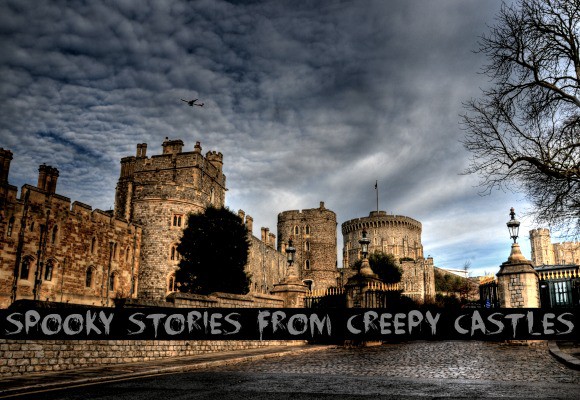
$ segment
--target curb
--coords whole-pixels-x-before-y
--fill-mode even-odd
[[[3,390],[0,390],[0,398],[9,398],[17,395],[30,394],[40,391],[51,390],[88,385],[107,382],[135,379],[154,375],[194,371],[204,369],[234,364],[271,358],[281,357],[286,355],[306,353],[323,350],[335,347],[331,345],[325,345],[298,349],[287,348],[270,353],[242,356],[237,356],[230,358],[197,362],[193,359],[191,364],[184,364],[175,366],[153,367],[147,370],[133,372],[74,379],[51,383],[36,384]],[[115,368],[123,364],[114,364]],[[219,356],[218,351],[214,355]]]
[[[573,369],[580,370],[580,360],[568,354],[561,351],[558,346],[556,341],[548,341],[548,348],[550,353],[560,362]]]

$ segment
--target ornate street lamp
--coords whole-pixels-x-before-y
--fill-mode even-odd
[[[368,258],[369,250],[370,239],[367,238],[367,234],[366,229],[363,228],[362,234],[362,238],[358,241],[361,246],[361,252],[363,257],[359,272],[361,275],[368,276],[375,276],[370,266]]]
[[[366,229],[363,228],[362,234],[362,238],[358,241],[361,246],[361,252],[364,260],[367,258],[369,251],[368,247],[369,249],[370,239],[366,236],[367,234]]]
[[[285,251],[287,255],[287,261],[290,269],[294,261],[294,254],[296,250],[293,246],[293,242],[291,236],[288,241],[288,244]]]
[[[507,226],[510,233],[510,236],[513,240],[515,245],[518,237],[520,222],[515,219],[515,212],[513,206],[510,210],[510,213],[511,219],[507,222]]]

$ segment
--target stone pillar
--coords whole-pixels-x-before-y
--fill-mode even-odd
[[[308,291],[307,286],[302,282],[298,280],[292,281],[286,280],[278,284],[273,284],[274,288],[272,289],[271,294],[279,296],[283,298],[285,308],[304,308],[304,300]]]
[[[347,308],[357,308],[366,307],[365,300],[365,294],[368,290],[370,284],[379,284],[383,282],[372,271],[368,259],[364,258],[360,270],[360,271],[350,278],[345,285],[345,291],[347,304]]]
[[[538,273],[534,269],[531,262],[524,257],[518,244],[514,243],[511,249],[511,253],[507,261],[501,265],[500,270],[497,274],[498,282],[498,294],[500,307],[505,308],[540,308],[539,283]]]

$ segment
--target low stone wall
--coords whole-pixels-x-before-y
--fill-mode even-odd
[[[99,341],[83,340],[78,341],[68,340],[36,341],[24,340],[0,340],[0,377],[6,377],[41,372],[58,371],[111,364],[150,361],[165,358],[188,356],[224,351],[240,350],[271,346],[287,346],[304,344],[302,341],[174,341],[144,340],[140,341],[118,340]]]
[[[225,293],[213,293],[207,296],[203,295],[189,294],[176,292],[169,295],[167,300],[176,307],[181,308],[284,308],[284,300],[279,296],[264,294],[240,295]]]
[[[196,355],[214,352],[250,349],[269,346],[300,345],[304,341],[243,341],[211,340],[171,341],[147,340],[134,341],[126,340],[62,340],[42,341],[20,340],[0,340],[0,377],[4,377],[39,372],[56,371],[111,364],[148,361],[165,358]],[[238,295],[223,293],[214,293],[208,296],[178,293],[169,294],[166,302],[155,301],[127,300],[123,306],[128,308],[151,307],[202,308],[284,308],[284,300],[277,296],[264,294],[248,295]]]

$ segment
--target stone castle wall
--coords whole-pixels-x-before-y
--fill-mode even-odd
[[[0,221],[0,307],[5,308],[15,300],[32,299],[104,306],[112,304],[111,299],[118,297],[134,297],[139,267],[141,228],[116,218],[112,214],[97,210],[92,210],[90,206],[77,202],[71,203],[70,199],[55,193],[58,170],[41,165],[39,176],[39,187],[23,185],[20,199],[16,198],[16,187],[4,183],[3,209]],[[53,175],[47,177],[47,170]]]
[[[413,260],[403,260],[400,264],[402,271],[401,282],[403,286],[403,294],[419,301],[434,300],[435,292],[434,269],[433,258],[423,258],[423,247],[421,241],[422,226],[420,222],[406,216],[389,215],[383,211],[372,211],[368,217],[358,218],[347,221],[342,224],[343,244],[343,277],[344,283],[349,278],[355,275],[356,271],[353,267],[357,260],[361,258],[359,241],[362,237],[362,231],[365,230],[370,241],[369,252],[381,252],[394,255],[396,259],[403,259],[407,258]]]
[[[326,209],[322,201],[319,208],[300,210],[285,211],[279,214],[277,227],[278,237],[278,250],[284,254],[288,241],[291,237],[296,251],[294,258],[300,274],[300,279],[308,284],[314,290],[324,289],[337,286],[337,279],[339,275],[337,267],[337,256],[336,215],[333,211]]]
[[[29,373],[68,370],[79,368],[133,362],[149,361],[166,358],[205,354],[213,352],[248,349],[271,346],[288,346],[304,344],[304,341],[281,341],[205,340],[173,341],[151,340],[47,340],[40,341],[23,340],[0,340],[0,376],[15,376]],[[179,308],[283,308],[283,300],[275,296],[267,295],[244,296],[221,293],[215,293],[209,296],[175,293],[168,296],[169,303],[163,303],[164,307],[174,306]],[[138,302],[129,302],[138,307]]]
[[[383,211],[372,211],[368,217],[354,219],[347,221],[342,224],[343,243],[343,264],[344,268],[351,268],[360,257],[360,246],[359,241],[362,236],[363,229],[367,230],[367,236],[370,240],[369,251],[371,252],[380,251],[386,254],[392,254],[397,258],[411,258],[415,260],[423,257],[423,247],[421,241],[422,226],[420,222],[406,216],[389,215]]]
[[[204,157],[201,153],[201,144],[197,142],[192,152],[182,152],[183,144],[182,140],[170,140],[166,139],[162,144],[163,154],[146,157],[147,144],[137,144],[137,155],[121,159],[121,172],[116,192],[115,215],[143,226],[143,234],[138,297],[148,299],[161,299],[174,290],[171,279],[180,261],[175,249],[181,238],[183,230],[186,226],[188,214],[202,212],[210,205],[222,207],[225,201],[225,186],[226,178],[222,171],[223,161],[222,154],[211,151]]]
[[[534,266],[549,265],[580,265],[580,242],[570,242],[552,243],[549,229],[541,228],[529,231],[532,256],[532,263]]]
[[[434,267],[432,258],[429,258],[412,261],[405,261],[401,262],[401,268],[403,272],[401,279],[401,283],[403,284],[403,294],[417,301],[422,302],[433,300],[435,299],[435,288]]]

